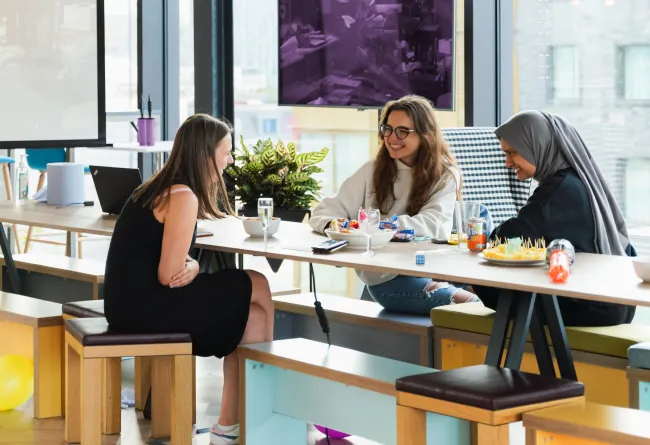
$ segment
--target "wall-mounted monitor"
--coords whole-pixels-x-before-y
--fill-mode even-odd
[[[410,94],[418,94],[431,100],[437,109],[450,110],[454,108],[454,38],[455,0],[279,0],[279,105],[296,106],[324,106],[366,108],[381,108],[388,101]]]

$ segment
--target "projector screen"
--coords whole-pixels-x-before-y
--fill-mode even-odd
[[[98,146],[105,145],[104,1],[100,0],[1,0],[0,5],[0,148],[36,148]]]

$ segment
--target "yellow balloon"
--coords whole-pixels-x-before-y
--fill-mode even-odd
[[[24,404],[33,395],[34,370],[33,361],[18,355],[13,354],[0,357],[0,411],[5,411],[12,410]]]

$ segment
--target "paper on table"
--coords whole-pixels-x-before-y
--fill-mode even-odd
[[[47,203],[47,186],[45,186],[40,190],[38,191],[33,195],[33,199],[39,202]]]

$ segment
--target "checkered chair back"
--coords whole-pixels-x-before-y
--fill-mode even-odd
[[[487,207],[496,226],[509,218],[513,217],[526,202],[530,193],[531,180],[523,181],[518,180],[513,170],[505,168],[505,156],[492,127],[465,127],[461,128],[442,128],[443,135],[456,157],[463,176],[463,199],[469,201],[479,201]]]

